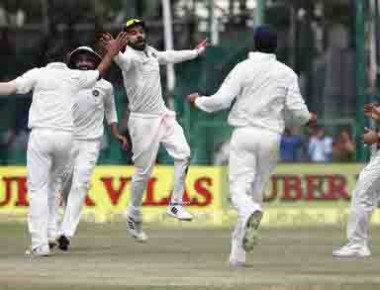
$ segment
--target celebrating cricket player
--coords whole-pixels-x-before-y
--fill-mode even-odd
[[[348,243],[340,248],[333,251],[332,255],[341,258],[352,258],[359,257],[359,258],[371,256],[371,252],[369,248],[369,231],[370,219],[374,210],[378,206],[378,202],[380,195],[380,150],[377,150],[372,156],[369,163],[367,165],[360,173],[355,187],[352,194],[351,203],[346,231]],[[378,144],[380,141],[380,137],[379,133],[366,127],[362,138],[364,143],[368,145]],[[364,112],[366,116],[380,123],[380,107],[376,106],[373,104],[367,104],[364,108]]]
[[[89,188],[89,183],[99,155],[104,128],[103,123],[105,117],[113,137],[120,142],[123,149],[127,149],[127,139],[118,132],[117,121],[118,123],[114,98],[114,90],[112,84],[104,79],[101,79],[96,82],[95,86],[81,90],[77,94],[73,111],[74,123],[74,150],[73,154],[74,160],[69,183],[64,188],[66,192],[62,193],[66,200],[64,215],[58,235],[57,222],[57,214],[52,214],[50,218],[49,231],[49,242],[52,243],[57,237],[58,247],[62,250],[66,251],[79,223],[81,212],[86,194]],[[95,69],[101,61],[101,56],[89,47],[85,46],[81,46],[71,52],[68,57],[67,64],[69,68],[86,71]],[[53,211],[54,213],[54,205],[58,204],[52,200]],[[59,208],[56,206],[55,211]]]
[[[174,184],[170,203],[167,210],[167,214],[181,220],[191,220],[193,216],[184,209],[182,200],[184,191],[186,174],[189,166],[190,150],[182,128],[176,120],[175,113],[167,108],[163,99],[160,78],[160,70],[159,66],[171,63],[177,63],[194,59],[203,54],[208,43],[204,40],[192,50],[172,51],[158,51],[146,43],[146,27],[143,21],[136,19],[132,19],[126,22],[124,29],[128,36],[128,45],[123,53],[119,53],[115,61],[122,71],[126,92],[129,102],[130,113],[128,126],[132,142],[133,159],[136,171],[132,179],[131,197],[128,211],[127,223],[128,233],[138,241],[146,241],[147,237],[142,228],[141,205],[148,178],[150,177],[156,158],[160,143],[164,146],[169,154],[174,160]],[[113,38],[110,34],[104,34],[104,42]]]
[[[0,83],[0,95],[9,95],[17,93],[24,94],[33,91],[32,102],[29,112],[29,120],[28,127],[32,130],[29,138],[27,152],[27,180],[30,203],[28,219],[29,232],[31,236],[31,247],[29,253],[34,256],[47,256],[51,254],[48,243],[48,229],[49,215],[48,200],[51,194],[56,194],[52,188],[54,182],[62,177],[65,168],[72,158],[71,151],[73,144],[73,116],[72,112],[75,98],[79,90],[93,87],[100,76],[104,74],[112,62],[113,58],[125,44],[126,40],[125,33],[120,33],[116,40],[108,43],[107,53],[96,70],[81,71],[77,70],[70,70],[62,61],[52,62],[44,67],[30,70],[14,80]]]
[[[234,127],[231,140],[229,159],[229,177],[230,191],[232,203],[238,212],[238,220],[233,233],[229,263],[233,266],[244,266],[246,262],[246,252],[251,251],[256,241],[258,228],[263,214],[262,202],[263,198],[263,192],[273,170],[277,164],[280,138],[284,129],[286,116],[291,117],[293,122],[301,125],[316,120],[316,116],[309,112],[300,93],[297,76],[291,68],[276,60],[275,52],[277,45],[277,36],[274,30],[268,26],[261,26],[256,29],[254,34],[255,52],[250,52],[248,59],[236,65],[224,81],[217,93],[211,96],[200,96],[196,93],[188,96],[188,100],[201,110],[209,113],[229,108],[234,101],[228,120],[229,124]]]

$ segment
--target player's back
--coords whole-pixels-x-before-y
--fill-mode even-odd
[[[255,52],[250,54],[248,59],[238,64],[238,68],[241,81],[241,91],[229,115],[229,122],[232,126],[239,127],[257,127],[267,129],[276,132],[282,132],[284,128],[284,112],[286,108],[287,97],[292,86],[296,85],[298,87],[296,74],[288,67],[277,60],[274,54],[259,53]],[[300,95],[295,97],[303,99]]]
[[[95,82],[98,75],[98,71],[89,71],[85,73],[77,70],[71,70],[63,63],[49,63],[46,67],[33,69],[27,72],[16,80],[19,93],[25,93],[33,90],[33,94],[32,103],[29,112],[29,128],[47,128],[68,131],[73,131],[73,123],[72,110],[74,102],[74,96],[81,86],[87,85],[87,83]]]

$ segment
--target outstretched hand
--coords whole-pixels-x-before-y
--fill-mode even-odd
[[[201,41],[201,42],[196,45],[195,50],[197,51],[198,55],[204,55],[207,47],[208,47],[209,43],[208,44],[208,39],[206,38]]]
[[[191,93],[193,94],[189,94],[187,97],[187,101],[192,105],[196,104],[195,103],[195,100],[199,97],[200,97],[199,93]]]
[[[317,123],[318,118],[316,114],[314,113],[310,113],[310,117],[308,122],[305,124],[308,126],[315,126]]]
[[[128,38],[126,33],[124,32],[120,32],[116,38],[116,40],[111,34],[107,32],[103,34],[102,35],[99,42],[100,49],[103,51],[103,55],[107,52],[111,53],[114,56],[124,47],[126,46],[128,42]]]
[[[363,142],[367,145],[371,145],[377,143],[379,141],[379,137],[376,131],[373,130],[366,127],[364,128],[365,132],[362,136],[362,138]]]
[[[380,107],[373,103],[369,103],[364,106],[364,113],[367,117],[371,118],[376,121],[380,121]]]

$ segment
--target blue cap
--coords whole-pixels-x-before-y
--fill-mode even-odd
[[[272,53],[276,50],[277,46],[277,34],[275,30],[269,25],[263,25],[256,27],[254,30],[254,37],[255,47],[257,51],[265,52],[268,53]]]

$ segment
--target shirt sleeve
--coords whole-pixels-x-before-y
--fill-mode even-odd
[[[15,79],[16,87],[16,93],[23,94],[25,94],[33,90],[37,82],[38,77],[39,73],[39,69],[33,69],[26,72],[22,75]]]
[[[183,62],[190,60],[192,60],[198,57],[198,53],[197,50],[184,50],[174,51],[176,50],[158,51],[153,48],[151,48],[152,52],[157,58],[160,65],[173,64]]]
[[[310,117],[310,113],[303,99],[299,88],[297,75],[294,74],[290,79],[290,83],[288,87],[286,98],[285,109],[290,116],[295,125],[304,125],[309,121]]]
[[[124,53],[119,52],[114,58],[115,63],[119,66],[120,69],[125,71],[129,70],[132,62],[131,57],[128,56],[128,53],[122,54]]]
[[[217,92],[217,93],[209,97],[205,96],[200,97],[195,100],[195,106],[204,111],[210,113],[221,110],[229,108],[234,99],[240,94],[242,86],[242,80],[239,66],[235,66],[235,67],[229,74]]]
[[[118,121],[115,103],[114,94],[114,90],[112,85],[110,85],[110,86],[107,90],[107,92],[105,100],[105,117],[107,121],[107,124],[117,123]]]
[[[100,76],[99,71],[97,70],[90,70],[86,71],[77,71],[74,75],[73,77],[77,84],[79,90],[80,89],[84,89],[91,88],[95,85],[98,80]]]

